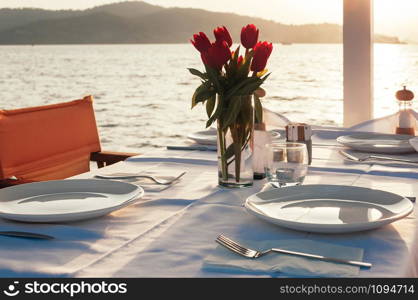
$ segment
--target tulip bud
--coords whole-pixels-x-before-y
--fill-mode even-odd
[[[251,66],[251,71],[258,72],[260,72],[264,70],[266,66],[268,59],[272,53],[273,47],[272,43],[264,42],[259,42],[255,45],[254,49],[254,53],[253,60]]]
[[[202,53],[207,51],[211,46],[211,43],[207,36],[202,32],[198,33],[200,34],[194,34],[193,36],[193,40],[191,40],[191,42],[196,49],[200,52]]]
[[[227,43],[228,47],[231,47],[232,45],[232,39],[230,34],[225,26],[221,27],[217,27],[214,31],[214,33],[216,40],[216,42],[220,42],[224,41]]]
[[[212,44],[210,48],[206,52],[202,53],[202,61],[207,65],[212,68],[217,70],[221,70],[224,64],[225,65],[231,58],[231,52],[228,46],[227,42],[223,41],[221,42],[216,42]]]
[[[259,32],[259,31],[255,25],[251,24],[248,25],[242,28],[241,35],[241,42],[243,46],[247,49],[252,49],[256,44],[258,40]]]

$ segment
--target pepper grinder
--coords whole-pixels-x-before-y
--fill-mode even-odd
[[[414,136],[415,134],[416,121],[411,112],[414,95],[412,91],[406,89],[406,85],[402,90],[397,91],[396,96],[398,101],[399,109],[399,120],[398,125],[396,128],[396,134],[403,134],[410,135]]]

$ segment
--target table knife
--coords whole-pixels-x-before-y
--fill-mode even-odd
[[[35,239],[51,240],[55,238],[53,236],[36,233],[21,231],[0,231],[0,235],[12,237],[26,238]]]
[[[179,150],[200,151],[217,151],[217,147],[215,146],[167,146],[167,150]]]

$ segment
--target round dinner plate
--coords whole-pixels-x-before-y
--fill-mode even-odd
[[[273,189],[252,195],[246,200],[245,205],[248,212],[266,221],[291,229],[302,231],[322,233],[340,233],[353,232],[373,229],[388,224],[404,217],[411,213],[413,209],[413,205],[410,200],[395,194],[383,191],[360,187],[333,185],[305,185]]]
[[[407,135],[383,134],[373,133],[356,133],[351,135],[341,136],[336,139],[339,143],[358,151],[378,153],[395,154],[412,153],[416,151],[409,142],[412,136]]]
[[[188,138],[199,144],[206,145],[217,145],[217,133],[216,129],[212,128],[209,129],[204,131],[199,131],[188,135]],[[276,139],[280,138],[281,135],[280,130],[271,130],[272,137]]]
[[[129,183],[109,180],[79,179],[77,180],[62,180],[39,182],[19,185],[0,190],[0,217],[16,221],[29,222],[63,222],[78,221],[102,216],[126,206],[143,196],[144,190],[140,187]]]
[[[199,131],[188,135],[188,138],[194,141],[199,144],[206,145],[217,145],[217,133],[216,129],[212,128],[209,129],[204,131]]]

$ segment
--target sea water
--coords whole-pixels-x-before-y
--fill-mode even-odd
[[[69,45],[31,46],[0,46],[0,109],[9,109],[68,101],[92,94],[95,100],[94,106],[103,148],[107,150],[141,152],[170,145],[181,145],[187,143],[187,134],[204,129],[207,116],[201,104],[191,111],[191,97],[200,80],[187,71],[188,66],[203,70],[199,55],[190,44],[161,44],[155,45]],[[267,95],[263,101],[264,106],[284,115],[293,121],[305,122],[311,124],[337,126],[342,126],[343,90],[343,53],[341,44],[304,44],[282,45],[276,44],[267,68],[272,73],[264,85]],[[404,83],[418,94],[418,45],[389,45],[377,44],[375,48],[375,116],[389,114],[397,110],[394,94]]]

